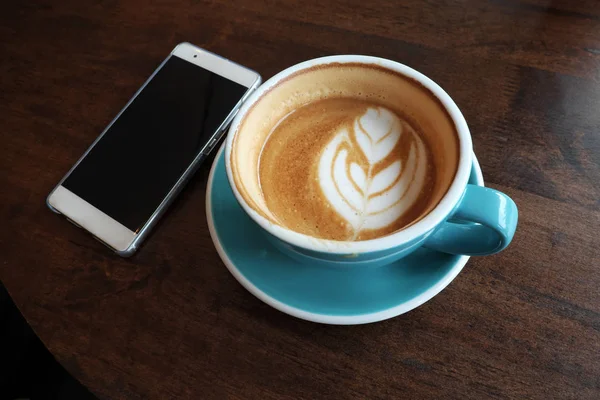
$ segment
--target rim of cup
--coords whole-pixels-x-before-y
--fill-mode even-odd
[[[423,74],[401,63],[377,57],[357,55],[338,55],[318,58],[299,63],[280,72],[266,81],[248,97],[232,122],[226,141],[225,156],[227,176],[234,195],[246,213],[267,232],[289,244],[312,251],[337,254],[358,254],[386,250],[399,246],[428,233],[445,220],[461,199],[470,175],[472,159],[472,141],[466,121],[458,107],[448,94],[435,82]],[[459,142],[459,155],[457,171],[449,188],[435,208],[413,225],[390,234],[373,239],[358,241],[341,241],[312,237],[289,229],[268,220],[248,205],[237,189],[231,170],[231,155],[233,140],[242,121],[252,106],[266,92],[288,76],[302,70],[315,66],[330,63],[353,63],[374,64],[397,72],[418,82],[435,96],[448,112],[455,126]]]

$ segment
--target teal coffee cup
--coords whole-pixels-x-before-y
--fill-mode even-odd
[[[249,97],[233,121],[225,145],[225,161],[228,180],[239,204],[278,249],[298,261],[321,265],[347,267],[385,265],[406,256],[421,246],[447,253],[469,255],[487,255],[497,253],[508,246],[514,235],[518,218],[517,207],[511,198],[497,190],[468,184],[474,156],[469,128],[459,108],[443,89],[424,75],[402,64],[381,58],[353,55],[342,55],[315,59],[292,66],[269,79]],[[289,223],[285,213],[298,212],[302,223],[316,206],[302,208],[293,202],[286,203],[287,190],[303,187],[303,177],[288,176],[286,185],[269,187],[261,176],[275,176],[305,156],[301,141],[290,142],[300,150],[288,149],[265,165],[266,145],[284,118],[291,124],[314,115],[315,120],[325,120],[329,109],[339,112],[354,110],[352,103],[341,102],[338,108],[319,102],[346,98],[356,100],[356,104],[373,104],[363,108],[346,128],[328,134],[328,140],[314,156],[305,157],[314,176],[317,197],[328,210],[328,216],[315,219],[312,223],[323,225],[337,223],[348,233],[346,237],[329,238]],[[320,105],[311,115],[302,110],[312,104]],[[320,139],[316,136],[308,145],[313,147]]]

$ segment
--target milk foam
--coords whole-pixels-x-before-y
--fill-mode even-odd
[[[352,239],[355,240],[363,230],[372,230],[384,228],[392,224],[414,205],[425,185],[427,170],[427,150],[422,140],[408,124],[404,123],[393,113],[382,107],[368,108],[365,113],[355,119],[352,129],[341,129],[325,147],[319,160],[318,173],[320,187],[331,207],[351,226],[353,233]],[[412,135],[408,158],[402,160],[393,152],[402,135]],[[348,159],[350,151],[360,151],[367,162],[361,165]]]

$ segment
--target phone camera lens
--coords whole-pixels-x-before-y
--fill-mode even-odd
[[[195,58],[198,56],[196,55],[192,56]]]

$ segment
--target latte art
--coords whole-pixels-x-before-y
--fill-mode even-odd
[[[320,187],[332,208],[348,223],[352,231],[351,240],[356,240],[362,230],[377,230],[388,227],[401,217],[417,200],[426,182],[427,164],[426,148],[421,139],[408,124],[404,123],[393,113],[381,107],[367,109],[366,113],[355,119],[352,129],[344,128],[334,136],[324,149],[319,161],[318,174]],[[403,136],[410,136],[408,156],[404,161],[400,157],[400,152],[395,150]],[[349,161],[356,158],[361,161]],[[354,157],[348,156],[355,152]]]
[[[263,195],[274,222],[314,237],[348,241],[363,240],[391,233],[415,221],[428,205],[434,173],[429,161],[427,146],[409,122],[383,106],[356,99],[335,98],[309,103],[286,116],[273,129],[262,151],[259,166],[260,181]]]

